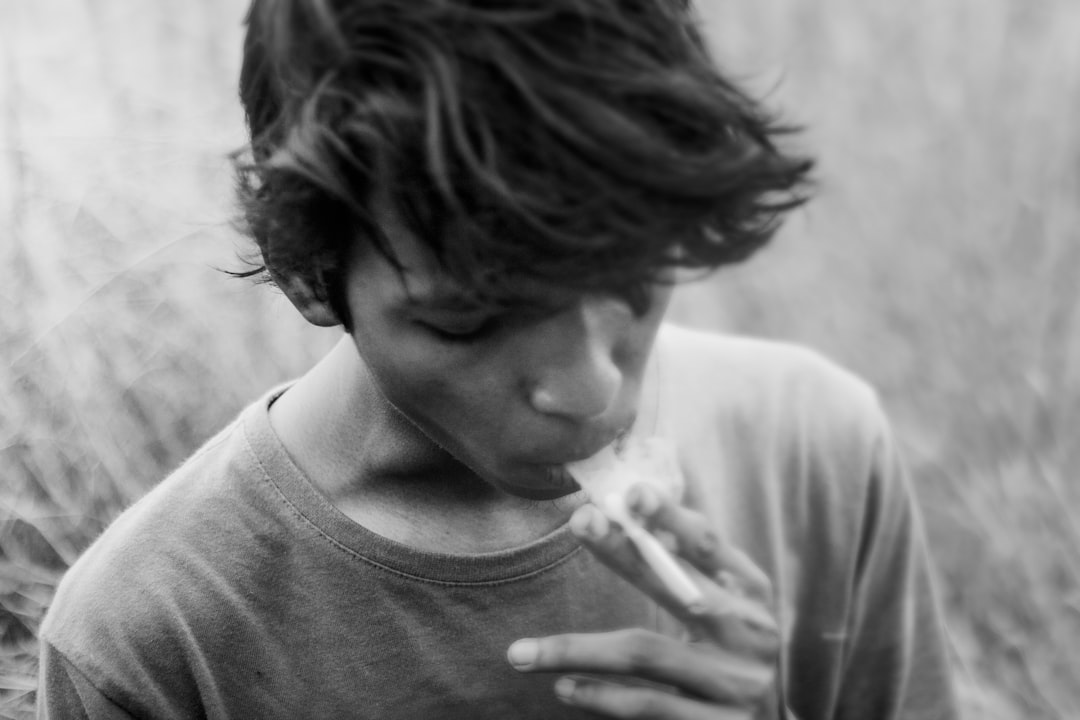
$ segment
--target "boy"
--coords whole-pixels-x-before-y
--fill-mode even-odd
[[[43,629],[39,717],[146,718],[947,718],[953,715],[947,666],[915,510],[875,400],[866,386],[812,354],[785,346],[692,333],[661,325],[671,285],[682,269],[708,269],[745,258],[769,239],[781,214],[800,203],[810,163],[776,148],[777,125],[714,69],[685,1],[661,0],[255,0],[250,10],[240,85],[253,151],[238,167],[240,198],[265,271],[312,324],[344,326],[343,341],[303,378],[266,396],[112,525],[67,574]],[[685,605],[654,574],[619,526],[587,502],[566,466],[613,444],[653,435],[673,443],[686,480],[683,492],[640,484],[629,492],[630,510],[680,557],[705,599]]]

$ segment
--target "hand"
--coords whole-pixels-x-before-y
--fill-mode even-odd
[[[613,525],[594,505],[584,505],[570,518],[571,529],[601,561],[663,605],[686,625],[689,635],[684,641],[641,629],[592,634],[569,634],[517,641],[507,653],[512,665],[521,672],[602,673],[605,679],[578,675],[559,678],[554,689],[561,701],[608,717],[684,720],[751,718],[772,699],[779,642],[778,628],[770,609],[772,590],[768,577],[740,550],[724,542],[701,515],[674,504],[650,485],[632,487],[627,503],[646,528],[667,542],[705,594],[702,604],[684,608],[661,583],[617,525]]]

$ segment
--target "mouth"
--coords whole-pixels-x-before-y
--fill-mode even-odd
[[[538,463],[534,466],[542,476],[537,485],[528,488],[527,492],[539,499],[551,499],[581,491],[582,487],[566,466],[592,457],[613,443],[619,443],[622,434],[615,439],[609,441],[587,453],[573,453],[566,455],[561,461],[550,463]]]
[[[608,433],[603,436],[587,442],[577,443],[566,452],[558,456],[558,460],[536,463],[540,465],[553,467],[557,466],[565,471],[565,466],[591,458],[610,446],[614,446],[618,453],[632,431],[632,426],[626,426],[613,433]]]
[[[580,486],[565,466],[561,465],[546,467],[548,485],[552,487],[566,490],[569,492],[575,492],[581,489]]]
[[[618,447],[630,433],[632,422],[613,432],[609,431],[579,439],[571,445],[564,445],[559,452],[538,454],[524,462],[519,462],[516,473],[505,473],[504,478],[517,476],[515,480],[496,483],[508,492],[523,498],[539,500],[552,500],[579,492],[583,489],[566,466],[592,457],[614,444]]]
[[[538,472],[533,481],[528,483],[500,483],[502,488],[513,495],[527,499],[540,501],[558,499],[579,492],[581,487],[563,466],[539,466],[535,468]]]
[[[520,465],[513,471],[491,477],[488,482],[505,492],[520,498],[539,501],[553,500],[580,492],[582,488],[562,464],[530,463],[526,465]]]

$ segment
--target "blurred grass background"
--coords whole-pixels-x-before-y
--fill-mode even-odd
[[[816,346],[867,377],[881,390],[909,459],[940,574],[968,718],[1080,718],[1080,487],[1080,200],[1080,6],[1075,0],[815,0],[698,0],[724,65],[808,130],[799,142],[820,157],[820,197],[788,223],[774,247],[752,262],[680,291],[673,314],[683,323],[794,340]],[[235,266],[227,153],[243,141],[241,115],[234,98],[244,0],[6,0],[0,3],[0,514],[0,718],[32,716],[37,626],[60,574],[109,521],[269,385],[302,372],[337,336],[307,327],[276,294],[225,277],[214,268]]]

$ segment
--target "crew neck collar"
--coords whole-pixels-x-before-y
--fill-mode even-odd
[[[530,543],[500,551],[472,554],[451,554],[418,549],[375,533],[347,517],[320,492],[293,462],[271,426],[269,415],[269,407],[289,386],[283,386],[273,390],[245,412],[242,424],[247,441],[263,470],[265,478],[304,521],[341,549],[385,570],[422,581],[460,585],[513,582],[543,572],[561,563],[579,550],[581,546],[565,524],[548,534]]]

